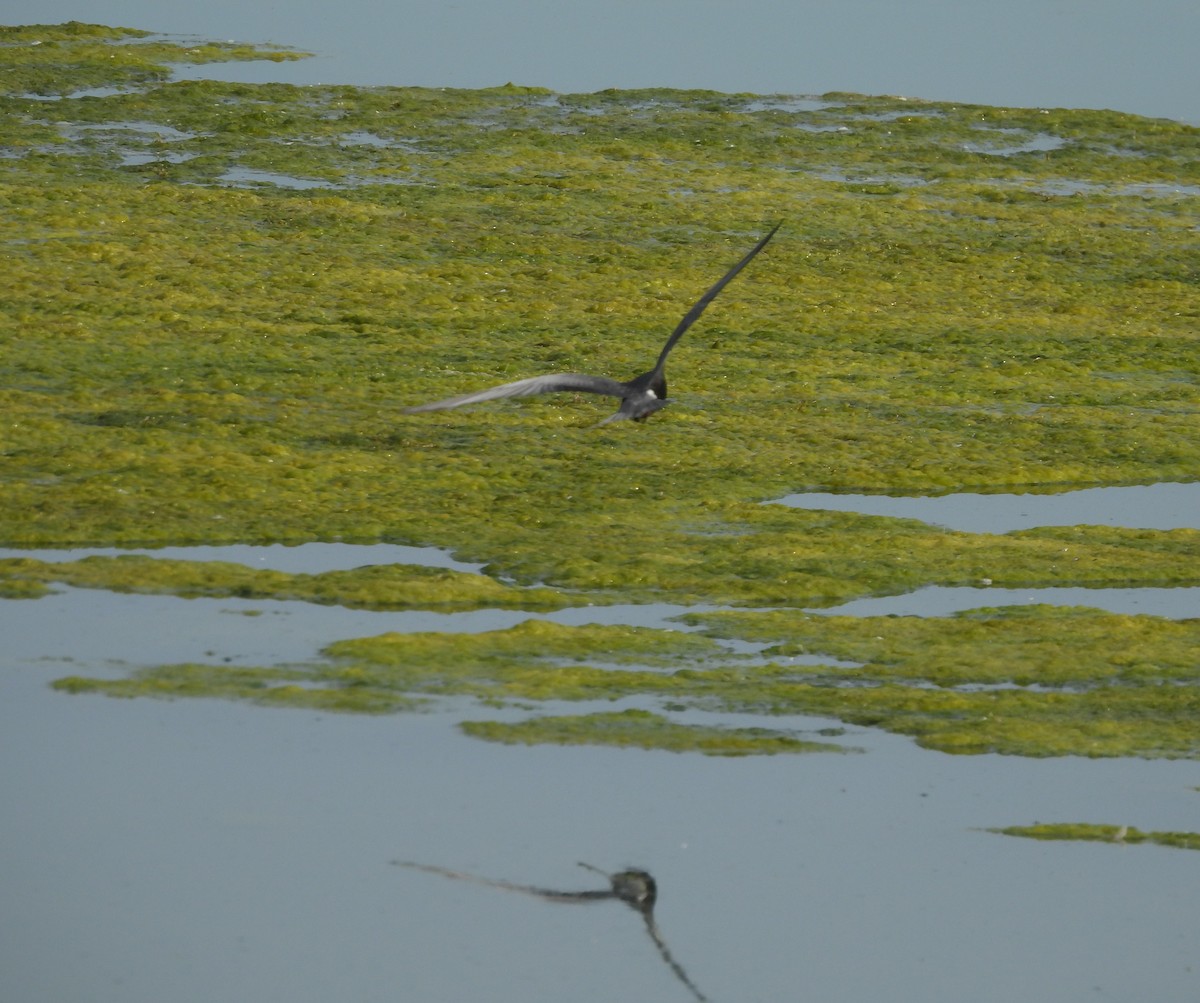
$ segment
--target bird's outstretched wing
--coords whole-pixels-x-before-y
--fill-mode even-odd
[[[587,392],[623,398],[627,390],[626,384],[609,378],[579,374],[550,374],[516,381],[476,392],[429,403],[404,408],[403,412],[408,414],[454,408],[463,405],[501,398],[518,397],[565,391]]]
[[[415,869],[455,879],[469,881],[505,890],[518,892],[542,898],[549,901],[569,903],[576,902],[587,902],[610,899],[617,897],[611,889],[600,890],[564,891],[514,883],[482,877],[441,867],[400,860],[392,860],[393,865]]]
[[[674,345],[701,315],[708,305],[721,291],[762,249],[778,230],[783,223],[779,223],[769,232],[737,263],[694,304],[681,320],[668,339],[652,372],[661,373],[667,357]]]

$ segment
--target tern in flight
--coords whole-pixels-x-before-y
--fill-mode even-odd
[[[739,273],[772,238],[782,224],[778,224],[691,307],[667,340],[653,369],[625,382],[605,377],[580,374],[551,374],[529,378],[460,396],[405,408],[404,414],[441,410],[498,398],[518,397],[565,391],[589,392],[618,398],[621,402],[617,412],[598,424],[602,425],[616,420],[627,419],[642,421],[669,403],[664,372],[667,357],[676,343],[700,316],[708,305]]]

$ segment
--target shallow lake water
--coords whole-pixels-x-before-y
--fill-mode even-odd
[[[1193,854],[1147,845],[1044,843],[985,833],[988,826],[1086,820],[1162,831],[1200,829],[1200,774],[1191,762],[948,756],[920,749],[908,738],[853,728],[834,740],[860,753],[732,759],[598,748],[497,746],[463,736],[454,724],[475,717],[518,719],[525,713],[451,700],[426,713],[368,717],[267,709],[212,701],[129,701],[61,694],[47,684],[65,673],[124,673],[132,665],[185,660],[248,664],[310,658],[333,639],[397,630],[487,630],[516,623],[532,614],[497,610],[455,614],[358,611],[291,602],[191,599],[68,589],[42,599],[1,602],[0,795],[9,806],[0,861],[6,907],[0,919],[0,970],[6,998],[118,1001],[245,999],[386,1000],[693,998],[650,944],[639,916],[617,901],[562,905],[389,865],[398,857],[522,884],[565,889],[600,887],[577,860],[611,871],[642,866],[658,881],[657,922],[673,956],[709,1000],[1008,1001],[1014,999],[1191,1001],[1198,986]],[[1200,590],[927,589],[909,596],[862,600],[837,611],[935,614],[949,609],[1027,601],[1077,603],[1169,616],[1195,616]],[[166,548],[146,553],[310,572],[396,561],[479,570],[428,548],[310,544],[298,547]],[[1094,523],[1131,488],[1078,493],[1079,508],[1055,509],[1072,495],[1009,497],[1034,520]],[[668,627],[679,606],[573,608],[543,615],[564,623],[627,622]],[[946,520],[942,499],[854,500],[859,512],[880,501],[917,505],[906,517]],[[679,719],[760,726],[762,718],[691,711]],[[838,723],[819,719],[772,719],[770,725],[815,731]],[[1199,509],[1185,500],[1171,524],[1196,525]],[[3,552],[62,560],[101,551]],[[991,532],[1011,527],[994,513]]]
[[[849,91],[997,105],[1102,108],[1198,121],[1194,61],[1200,30],[1197,5],[1178,0],[1136,6],[1119,0],[1093,0],[1084,8],[1041,0],[1012,0],[1005,4],[957,4],[920,0],[900,6],[862,0],[825,4],[663,0],[653,5],[617,4],[586,0],[566,5],[534,0],[464,0],[451,4],[375,3],[368,0],[345,0],[335,8],[317,0],[296,0],[285,6],[213,0],[205,4],[163,3],[159,0],[6,0],[0,7],[0,22],[22,24],[77,20],[135,27],[186,36],[285,44],[315,53],[300,63],[182,67],[177,76],[269,81],[484,88],[510,81],[568,92],[663,86],[788,95]]]
[[[1067,817],[1179,830],[1196,824],[1194,763],[942,757],[894,736],[853,732],[844,739],[866,753],[729,760],[599,749],[495,747],[460,736],[449,724],[466,710],[369,719],[267,710],[207,701],[165,703],[64,697],[46,689],[47,669],[26,665],[2,677],[3,795],[11,807],[5,842],[4,968],[11,998],[112,1000],[331,999],[387,1000],[689,998],[647,943],[637,917],[618,904],[557,905],[391,867],[392,858],[414,859],[512,881],[565,888],[595,887],[576,860],[614,870],[632,863],[650,869],[659,882],[658,921],[674,955],[710,1000],[846,999],[1009,1001],[1014,998],[1192,1000],[1196,987],[1193,855],[1158,847],[1029,842],[981,832],[980,827]]]

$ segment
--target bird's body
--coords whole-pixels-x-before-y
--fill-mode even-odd
[[[543,375],[505,384],[468,394],[404,409],[405,414],[447,409],[488,400],[565,391],[585,392],[617,397],[621,402],[619,410],[600,424],[623,419],[641,421],[668,404],[665,370],[666,359],[676,343],[700,316],[708,305],[766,244],[779,228],[779,224],[764,237],[708,291],[684,316],[666,342],[653,369],[625,382],[604,377],[569,373]]]

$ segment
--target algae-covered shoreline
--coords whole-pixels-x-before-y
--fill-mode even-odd
[[[99,588],[297,598],[372,607],[662,601],[792,609],[931,584],[1196,585],[1200,544],[1196,531],[1035,530],[998,536],[944,532],[906,520],[763,507],[760,502],[799,490],[936,493],[1195,480],[1200,467],[1197,210],[1200,205],[1200,130],[1165,120],[1068,109],[1004,109],[833,93],[814,99],[665,90],[568,95],[518,86],[476,91],[171,81],[169,63],[300,56],[287,50],[173,42],[128,29],[73,24],[0,29],[0,236],[7,252],[1,394],[0,545],[45,547],[342,541],[432,544],[486,565],[485,581],[397,570],[303,582],[198,566],[94,562],[56,571],[4,562],[6,594],[30,596],[68,574]],[[1017,727],[960,740],[959,751],[1195,756],[1200,740],[1153,673],[1118,677],[1094,640],[1112,627],[1049,606],[1020,617],[997,616],[987,642],[931,619],[932,645],[955,638],[971,668],[953,686],[990,678],[994,638],[1084,650],[1071,687],[1104,687],[1106,707],[1135,704],[1114,738],[1077,725],[1078,714],[1105,716],[1099,704],[1064,698],[1047,730],[1079,738],[1056,743]],[[591,399],[563,396],[406,417],[401,406],[546,371],[577,370],[626,378],[645,369],[683,310],[770,225],[783,220],[781,233],[674,350],[669,377],[675,404],[645,424],[591,428],[605,412]],[[910,731],[942,713],[946,682],[926,673],[886,682],[887,708],[848,670],[832,692],[810,695],[828,713]],[[1174,660],[1174,625],[1145,617],[1136,644]],[[334,680],[334,709],[377,709],[359,679]],[[712,701],[715,679],[690,684],[686,666],[672,676],[687,699]],[[1172,698],[1194,699],[1197,667],[1171,675]],[[578,653],[608,662],[610,642],[574,634]],[[1034,703],[1041,662],[1029,663],[1013,682]],[[174,692],[204,695],[203,672]],[[311,705],[311,689],[293,686],[296,705]],[[724,699],[751,692],[732,676]]]

